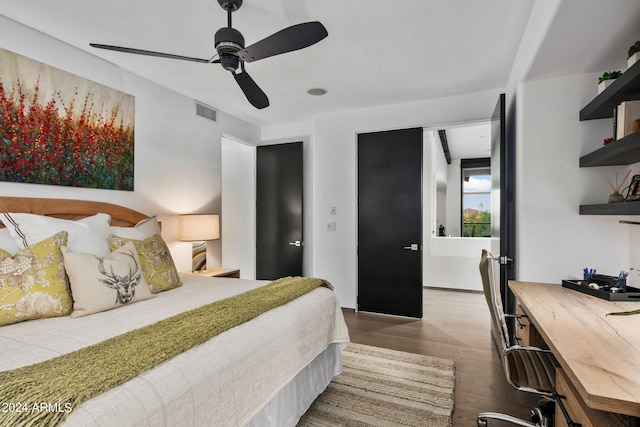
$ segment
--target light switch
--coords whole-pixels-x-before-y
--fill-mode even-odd
[[[327,225],[327,231],[336,231],[336,222],[329,222]]]
[[[331,206],[330,209],[330,215],[336,215],[336,208],[335,206]]]

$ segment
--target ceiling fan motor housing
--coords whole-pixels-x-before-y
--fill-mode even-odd
[[[240,50],[244,48],[244,38],[238,30],[230,27],[223,27],[216,32],[214,40],[215,40],[215,46],[216,50],[220,56],[220,60],[223,67],[227,70],[232,71],[238,68],[239,63],[239,59],[236,53]]]
[[[226,53],[230,53],[234,54],[245,47],[245,43],[244,38],[238,30],[230,27],[223,27],[217,31],[214,38],[216,51],[220,54]]]

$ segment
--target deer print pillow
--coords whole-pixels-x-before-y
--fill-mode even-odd
[[[73,311],[70,317],[78,317],[112,309],[147,299],[153,296],[144,278],[140,261],[134,243],[129,243],[103,257],[91,254],[74,252],[67,247],[61,248],[73,298]]]

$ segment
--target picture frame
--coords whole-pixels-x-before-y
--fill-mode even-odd
[[[628,191],[626,196],[625,201],[640,201],[640,174],[632,176],[631,182],[628,188]]]
[[[0,181],[130,191],[134,191],[135,117],[135,100],[134,96],[0,47]]]

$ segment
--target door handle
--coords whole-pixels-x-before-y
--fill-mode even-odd
[[[304,242],[297,240],[293,242],[289,242],[288,244],[294,246],[299,247],[303,245],[303,243]]]
[[[508,265],[508,263],[513,262],[513,259],[512,259],[507,256],[500,256],[499,259],[499,263],[502,265]]]
[[[418,251],[419,249],[419,244],[415,243],[413,243],[409,246],[405,246],[404,249],[407,250]]]

